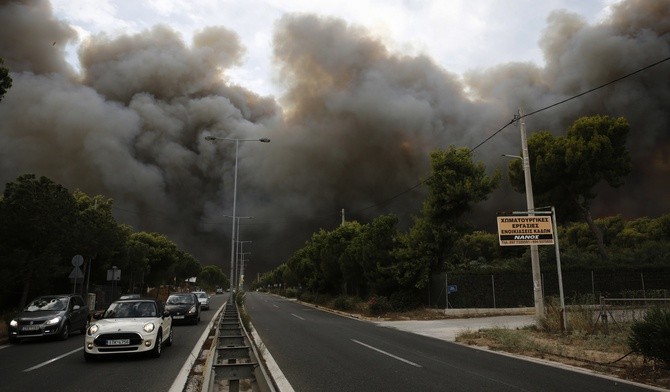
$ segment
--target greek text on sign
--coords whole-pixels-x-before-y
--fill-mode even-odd
[[[497,216],[497,222],[498,226],[499,242],[501,246],[534,245],[554,245],[552,220],[550,216]]]

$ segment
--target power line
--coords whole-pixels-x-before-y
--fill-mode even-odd
[[[516,116],[507,123],[474,147],[469,152],[473,152],[496,136],[510,125],[519,120],[531,116],[588,94],[630,77],[670,60],[670,56],[663,59],[638,69],[634,71],[583,92],[544,107],[530,112],[522,116]],[[413,186],[403,191],[398,193],[383,201],[355,211],[354,212],[359,212],[386,204],[426,183],[426,182],[434,176],[432,174],[425,179]]]

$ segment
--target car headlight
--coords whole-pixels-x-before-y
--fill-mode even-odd
[[[10,326],[13,327],[17,327],[18,325],[18,321],[14,319],[10,321]]]
[[[143,330],[148,333],[151,333],[155,328],[155,324],[153,323],[148,323],[144,325]]]
[[[93,324],[88,328],[87,333],[90,336],[94,335],[98,330],[99,328],[97,324]]]
[[[196,313],[196,307],[195,305],[191,307],[188,313],[191,314]]]
[[[54,325],[60,323],[61,319],[62,319],[61,316],[57,316],[57,317],[51,319],[46,322],[46,325]]]

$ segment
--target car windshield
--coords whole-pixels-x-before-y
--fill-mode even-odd
[[[193,295],[189,294],[186,294],[182,295],[172,295],[168,298],[167,303],[168,304],[172,305],[183,304],[192,304],[194,303],[194,299]]]
[[[204,292],[198,292],[200,293],[196,293],[199,298],[207,298],[207,294]]]
[[[155,302],[143,301],[124,301],[122,302],[115,302],[111,304],[105,312],[103,318],[128,318],[151,317],[157,317],[157,312]]]
[[[68,297],[39,297],[31,302],[26,306],[25,311],[31,312],[40,311],[58,311],[66,309],[68,301]]]

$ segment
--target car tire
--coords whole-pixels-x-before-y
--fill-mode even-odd
[[[154,347],[150,352],[150,356],[154,358],[156,358],[160,357],[162,349],[162,333],[160,330],[157,335],[156,340]]]
[[[165,346],[172,346],[173,342],[173,332],[174,330],[171,326],[170,331],[170,333],[168,338],[165,343]]]
[[[62,327],[61,331],[58,335],[58,339],[61,340],[66,340],[69,338],[70,332],[70,326],[69,322],[65,322]]]
[[[20,343],[20,339],[16,337],[10,335],[8,339],[10,344],[18,344]]]

